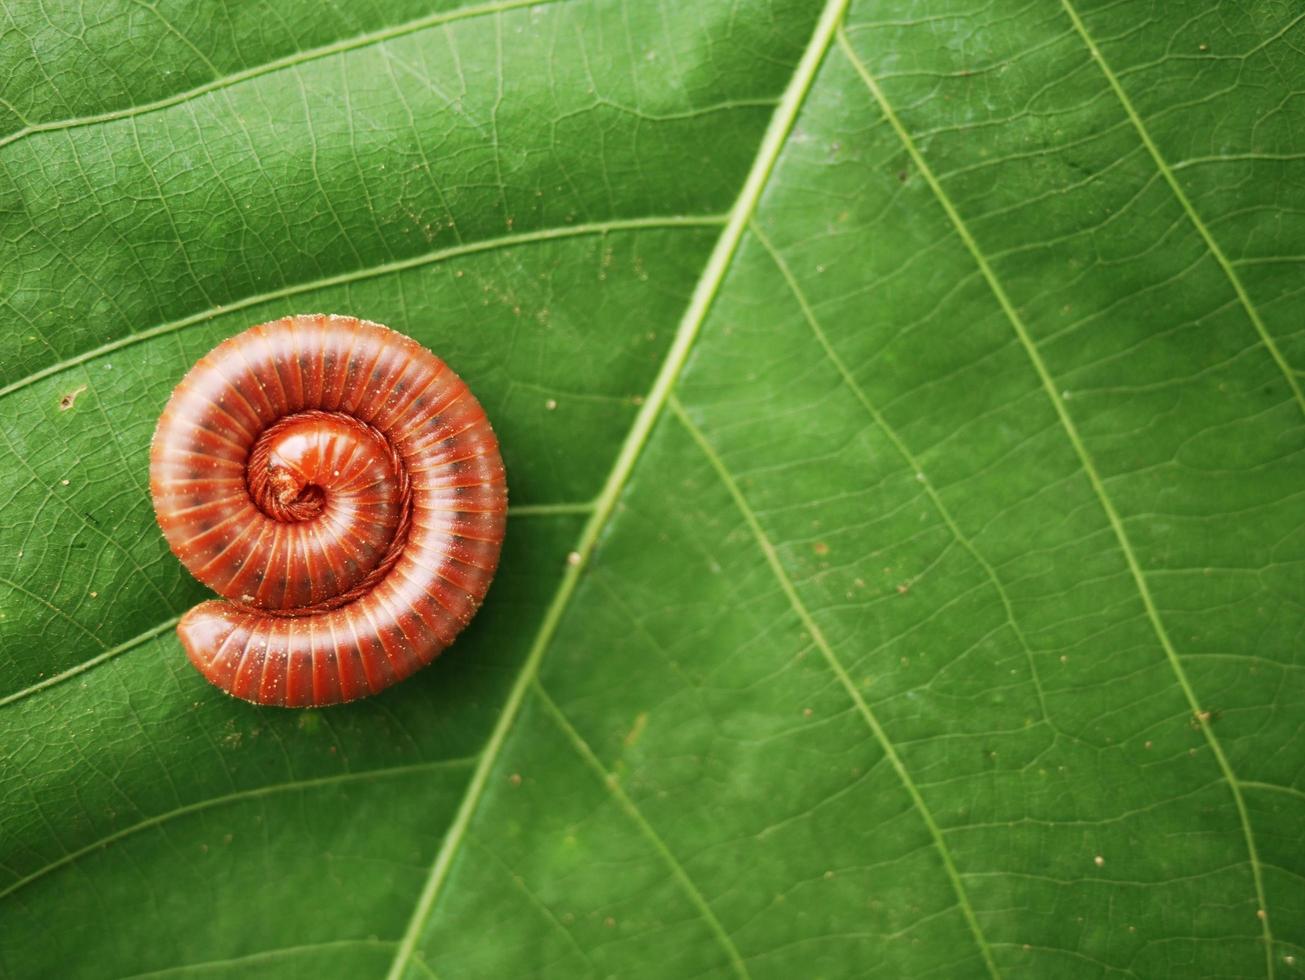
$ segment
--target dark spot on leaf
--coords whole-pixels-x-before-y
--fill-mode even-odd
[[[77,388],[61,396],[59,400],[59,407],[60,411],[67,411],[73,408],[76,401],[79,395],[87,390],[88,386],[84,384]]]

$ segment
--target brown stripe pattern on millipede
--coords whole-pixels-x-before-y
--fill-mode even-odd
[[[483,409],[457,374],[415,341],[378,324],[343,316],[303,315],[258,325],[224,342],[197,363],[175,389],[159,421],[151,446],[150,481],[156,516],[171,549],[196,578],[226,598],[202,603],[183,615],[177,630],[190,660],[209,681],[237,697],[261,704],[301,707],[345,702],[379,692],[430,662],[452,642],[478,609],[494,575],[505,530],[507,490],[497,442]]]

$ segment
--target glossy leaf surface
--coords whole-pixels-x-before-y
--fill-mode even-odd
[[[0,27],[0,975],[10,976],[453,977],[1209,977],[1294,976],[1305,964],[1305,655],[1302,650],[1305,303],[1305,177],[1299,80],[1305,73],[1305,17],[1288,4],[779,0],[281,3],[16,4]],[[255,709],[212,690],[184,661],[172,626],[205,592],[178,567],[154,525],[146,485],[149,436],[173,385],[215,343],[262,319],[320,310],[364,316],[416,337],[455,367],[488,409],[508,467],[512,512],[499,575],[475,624],[437,664],[376,699],[315,713]]]

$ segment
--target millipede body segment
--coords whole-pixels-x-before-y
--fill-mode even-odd
[[[482,408],[459,376],[420,344],[385,327],[349,317],[305,314],[258,325],[222,343],[197,363],[177,386],[160,419],[151,445],[150,484],[157,520],[172,550],[196,578],[226,598],[201,603],[183,616],[177,630],[190,660],[208,680],[239,698],[258,703],[293,707],[325,705],[372,695],[425,666],[450,644],[477,611],[495,573],[506,522],[507,483],[497,441]]]

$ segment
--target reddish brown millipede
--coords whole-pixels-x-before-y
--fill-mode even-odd
[[[196,578],[226,598],[201,603],[183,616],[177,630],[191,662],[216,686],[247,701],[291,707],[325,705],[372,695],[425,666],[452,642],[480,606],[494,574],[505,529],[507,490],[498,444],[483,410],[460,377],[412,339],[377,324],[342,316],[302,315],[258,325],[220,344],[185,374],[161,415],[151,446],[150,483],[157,520],[173,552]]]

